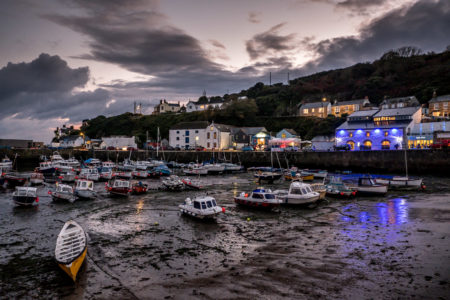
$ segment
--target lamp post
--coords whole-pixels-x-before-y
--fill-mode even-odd
[[[85,140],[85,134],[82,132],[80,132],[80,134],[83,138],[83,145],[86,149]]]

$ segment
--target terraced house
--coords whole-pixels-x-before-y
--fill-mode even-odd
[[[331,114],[332,114],[337,117],[341,117],[343,115],[349,115],[356,111],[364,110],[367,109],[371,108],[369,99],[367,97],[363,99],[352,100],[339,102],[336,101],[332,106],[331,109]]]
[[[319,102],[315,102],[311,103],[300,104],[299,109],[299,115],[302,116],[308,116],[313,117],[326,118],[330,113],[331,115],[331,103],[327,101],[323,101]]]
[[[434,96],[430,101],[429,99],[429,112],[430,116],[439,117],[449,117],[450,115],[450,95],[448,95],[436,96],[434,93],[433,97]]]

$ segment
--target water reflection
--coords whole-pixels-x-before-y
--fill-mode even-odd
[[[393,199],[390,199],[387,203],[383,202],[378,203],[375,205],[376,211],[359,211],[357,218],[361,224],[364,229],[368,223],[379,223],[383,225],[396,224],[403,224],[409,222],[409,206],[407,201],[403,198],[397,198]],[[341,219],[346,222],[351,222],[355,220],[355,219],[347,215],[343,215]],[[343,211],[351,211],[354,205],[352,204],[345,207]]]

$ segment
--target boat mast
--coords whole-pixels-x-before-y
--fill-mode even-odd
[[[157,148],[156,146],[157,154],[156,152],[157,156],[157,160],[158,158],[159,150],[158,152],[159,148],[159,127],[157,127]]]
[[[146,143],[145,141],[146,149],[146,160],[148,160],[148,129],[146,132]]]
[[[408,168],[407,157],[407,153],[406,146],[405,147],[404,152],[405,164],[406,178],[408,178]],[[406,143],[404,144],[406,145]]]

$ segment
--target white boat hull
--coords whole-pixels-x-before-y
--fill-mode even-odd
[[[305,205],[314,203],[318,201],[320,197],[320,195],[318,194],[316,195],[303,197],[287,196],[280,196],[277,198],[283,200],[283,204],[300,205]]]
[[[387,193],[388,187],[385,185],[381,185],[377,186],[359,186],[354,188],[357,190],[358,195],[384,195]]]
[[[389,186],[389,187],[394,188],[409,188],[413,189],[416,188],[418,189],[422,187],[423,181],[422,179],[418,179],[400,178],[395,178],[391,179],[376,179],[376,183]]]
[[[76,190],[75,193],[77,197],[87,199],[93,199],[97,196],[96,195],[95,191],[87,190]]]

